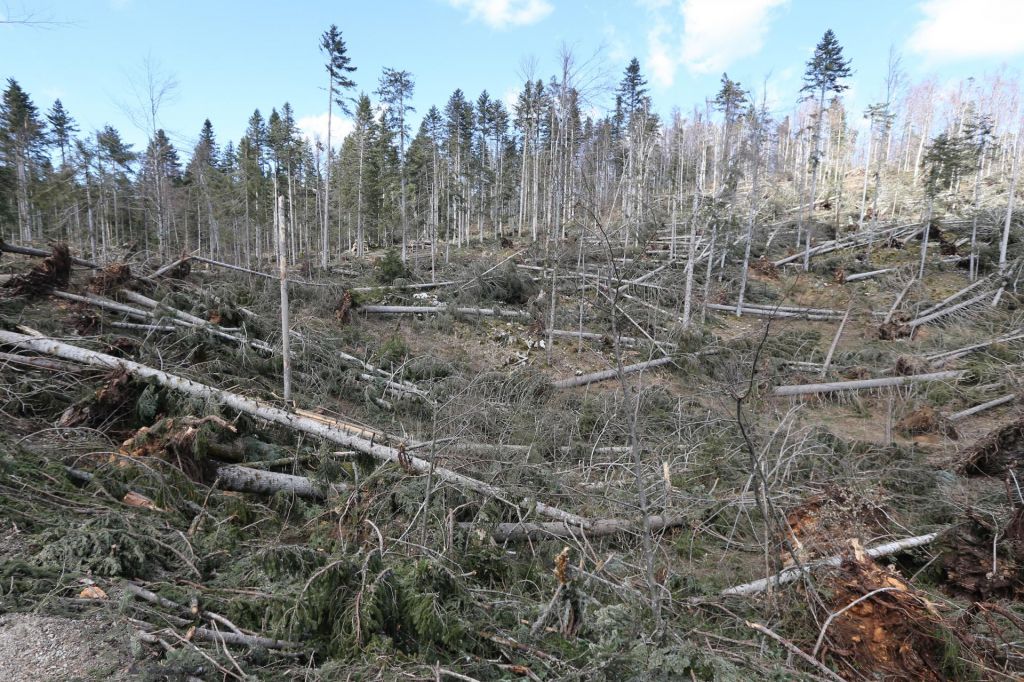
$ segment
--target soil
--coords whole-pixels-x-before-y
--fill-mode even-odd
[[[0,614],[0,678],[7,682],[34,682],[83,680],[130,680],[139,678],[132,672],[133,662],[127,648],[129,635],[123,627],[115,626],[96,618],[77,620],[59,617],[49,617],[32,614]]]

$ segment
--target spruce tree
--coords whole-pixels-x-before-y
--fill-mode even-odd
[[[850,62],[844,58],[842,49],[832,30],[828,29],[818,44],[812,57],[807,63],[801,92],[811,93],[817,101],[817,111],[813,141],[813,149],[810,161],[812,172],[812,182],[808,201],[813,212],[821,154],[820,147],[825,98],[828,93],[839,94],[849,88],[841,81],[851,75]],[[808,226],[804,265],[805,272],[809,267],[812,229]],[[804,211],[801,207],[797,233],[799,238],[803,227]]]
[[[381,98],[381,102],[385,107],[382,121],[383,127],[390,135],[398,137],[398,167],[400,190],[400,215],[402,230],[402,248],[401,255],[403,263],[407,261],[408,222],[406,204],[406,188],[405,159],[406,139],[409,133],[407,114],[416,111],[409,103],[414,91],[414,83],[410,73],[385,67],[381,76],[377,93]]]
[[[9,78],[0,103],[0,154],[7,165],[14,168],[16,201],[20,238],[26,242],[32,240],[31,210],[29,196],[29,188],[35,168],[40,161],[45,140],[44,129],[36,108],[29,96],[14,79]]]
[[[327,55],[326,69],[329,75],[328,100],[329,100],[323,199],[321,233],[321,267],[326,269],[328,261],[329,243],[330,174],[332,154],[331,134],[333,111],[333,105],[337,104],[343,113],[349,114],[348,100],[339,96],[343,92],[354,87],[356,83],[347,76],[355,72],[356,67],[352,66],[342,35],[336,25],[332,24],[327,31],[322,34],[320,47]]]
[[[60,152],[62,169],[67,165],[67,156],[70,150],[72,138],[79,130],[74,120],[66,110],[60,99],[56,99],[51,109],[47,115],[51,134],[50,139]]]

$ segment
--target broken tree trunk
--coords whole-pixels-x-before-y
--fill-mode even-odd
[[[879,388],[934,381],[957,379],[967,373],[963,370],[951,370],[924,374],[849,381],[841,382],[777,386],[773,391],[773,395],[780,396],[789,396]]]
[[[408,471],[420,474],[429,473],[448,483],[519,507],[525,511],[534,510],[542,516],[587,528],[590,524],[588,519],[532,499],[525,499],[517,503],[509,500],[506,492],[495,486],[441,467],[434,466],[429,461],[407,454],[403,448],[396,448],[359,437],[320,421],[302,416],[294,411],[279,408],[257,399],[253,399],[178,376],[132,361],[85,349],[48,338],[39,338],[0,330],[0,343],[89,365],[123,370],[134,376],[155,379],[159,384],[188,395],[217,402],[236,411],[247,414],[362,452],[382,461],[398,464]]]
[[[235,465],[227,465],[216,468],[217,487],[232,491],[270,495],[280,492],[285,492],[311,499],[325,499],[328,492],[337,493],[345,491],[348,486],[341,484],[332,484],[327,488],[306,477],[274,472]]]
[[[792,582],[813,569],[823,567],[837,567],[841,565],[844,557],[839,554],[831,557],[797,566],[787,568],[775,575],[748,583],[728,588],[720,592],[720,596],[745,596],[759,593],[776,586],[780,586]],[[865,550],[865,554],[872,558],[887,556],[902,551],[931,543],[939,536],[940,531],[928,534],[891,542]]]

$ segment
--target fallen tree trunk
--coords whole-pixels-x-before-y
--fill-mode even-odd
[[[373,286],[353,287],[347,290],[353,293],[372,293],[377,292],[386,293],[394,291],[416,290],[438,288],[465,283],[465,280],[453,280],[449,281],[418,283],[403,285],[387,285]]]
[[[745,596],[762,592],[776,586],[780,586],[791,582],[814,569],[822,567],[836,567],[840,566],[844,558],[841,554],[827,558],[787,568],[775,575],[748,583],[728,588],[720,592],[720,596]],[[891,542],[865,550],[865,554],[872,558],[887,556],[902,551],[931,543],[939,536],[940,531],[924,535]]]
[[[528,314],[522,311],[485,308],[476,308],[454,307],[444,305],[434,306],[364,305],[357,308],[358,312],[369,314],[436,314],[448,312],[467,315],[513,317],[526,318]]]
[[[780,318],[795,318],[811,320],[832,320],[838,318],[838,313],[834,314],[830,311],[826,314],[788,311],[779,309],[759,308],[746,307],[746,305],[740,309],[740,314],[747,314],[757,316]],[[706,307],[712,310],[727,312],[735,314],[737,307],[733,305],[716,304],[708,303]]]
[[[549,330],[545,333],[553,337],[575,339],[584,339],[605,342],[611,346],[614,342],[613,337],[609,334],[602,334],[593,332],[562,330]],[[620,343],[628,345],[642,345],[650,342],[649,340],[632,337],[619,336],[618,339]],[[675,349],[678,344],[662,341],[656,341],[657,345]]]
[[[867,272],[857,273],[845,276],[843,280],[845,282],[843,283],[857,281],[870,278],[887,273],[899,270],[899,268],[895,267],[893,268],[886,268]]]
[[[1017,398],[1016,394],[1009,394],[949,415],[948,419],[951,421],[956,421],[992,408],[1014,401]]]
[[[300,497],[320,500],[327,498],[327,492],[340,493],[349,489],[345,484],[333,484],[327,489],[310,478],[235,465],[219,466],[216,471],[217,486],[230,491],[272,495],[281,492],[291,493]]]
[[[567,389],[616,378],[619,372],[616,368],[554,381],[551,385],[557,389]],[[643,370],[672,363],[673,357],[664,357],[657,359],[625,366],[621,369],[623,374],[635,373]]]
[[[278,281],[279,275],[273,275],[231,264],[218,261],[198,256],[191,256],[190,259],[199,262],[205,263],[214,266],[237,271],[256,276],[272,279]],[[328,287],[333,285],[329,283],[322,283],[291,279],[289,277],[288,282],[299,285],[319,287]]]
[[[36,249],[36,248],[12,245],[0,238],[0,252],[39,257],[48,257],[52,255],[52,250]],[[85,267],[98,270],[103,269],[99,264],[72,256],[72,263]]]
[[[987,341],[952,350],[934,354],[927,358],[930,363],[934,365],[940,365],[968,354],[973,351],[978,350],[1001,343],[1007,343],[1019,340],[1024,339],[1024,328],[1020,328],[1016,330],[997,338]]]
[[[169,306],[130,290],[122,291],[124,297],[134,303],[145,306],[155,311],[165,311],[171,315],[172,321],[179,325],[202,328],[221,338],[243,345],[248,345],[255,349],[268,354],[274,354],[276,349],[263,341],[250,339],[231,334],[218,326],[206,320]]]
[[[324,423],[275,406],[165,372],[136,362],[85,349],[48,338],[39,338],[0,330],[0,343],[90,365],[123,370],[134,376],[153,379],[162,385],[182,393],[206,400],[213,400],[236,411],[247,414],[362,452],[382,461],[398,464],[411,473],[430,474],[448,483],[519,507],[525,512],[533,510],[542,516],[584,527],[590,526],[588,519],[533,499],[525,499],[517,503],[509,500],[505,491],[495,486],[442,467],[433,466],[429,461],[407,454],[402,448],[396,448],[359,437]]]
[[[955,305],[918,318],[907,323],[907,327],[914,328],[962,309],[974,304],[990,296],[992,292],[987,291],[972,298]]]
[[[629,531],[642,531],[644,527],[643,520],[613,519],[594,519],[588,528],[583,529],[560,522],[510,522],[488,527],[490,533],[496,542],[521,541],[529,539],[591,537],[607,536]],[[648,517],[651,531],[656,531],[684,525],[689,522],[685,515],[664,516],[653,515]],[[471,522],[462,522],[457,525],[461,530],[470,530],[481,526]]]
[[[141,320],[149,320],[154,318],[153,314],[148,311],[135,308],[92,294],[83,296],[63,291],[52,291],[51,295],[63,299],[95,306],[101,308],[121,313],[130,317]]]
[[[838,382],[778,386],[773,391],[773,395],[780,396],[789,396],[855,390],[861,390],[951,379],[956,379],[967,373],[963,370],[951,370],[924,374]]]

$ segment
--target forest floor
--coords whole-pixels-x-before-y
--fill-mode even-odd
[[[963,221],[940,221],[923,280],[914,282],[920,241],[841,249],[812,258],[810,271],[767,262],[788,255],[786,231],[751,269],[744,314],[701,308],[705,274],[697,269],[695,325],[681,325],[686,268],[656,255],[636,259],[616,280],[597,250],[580,276],[576,247],[457,250],[429,288],[429,272],[395,272],[386,254],[373,265],[352,260],[291,287],[294,394],[283,401],[275,280],[194,263],[154,276],[155,264],[73,269],[58,248],[46,261],[3,253],[0,331],[0,674],[9,679],[770,679],[1014,679],[1024,668],[1024,498],[1024,429],[1019,404],[1024,311],[1017,289],[1018,260],[1001,276],[985,252],[981,283],[973,288],[962,266]],[[733,252],[707,285],[709,303],[735,305],[741,256]],[[664,358],[657,366],[601,378],[590,374]],[[839,387],[778,396],[780,389],[824,382]],[[438,312],[403,314],[381,306],[441,306]],[[790,584],[740,588],[779,574]],[[868,379],[898,384],[864,389],[845,383]],[[1006,396],[1005,401],[966,416],[958,413]],[[885,267],[893,270],[858,281],[846,278]]]

